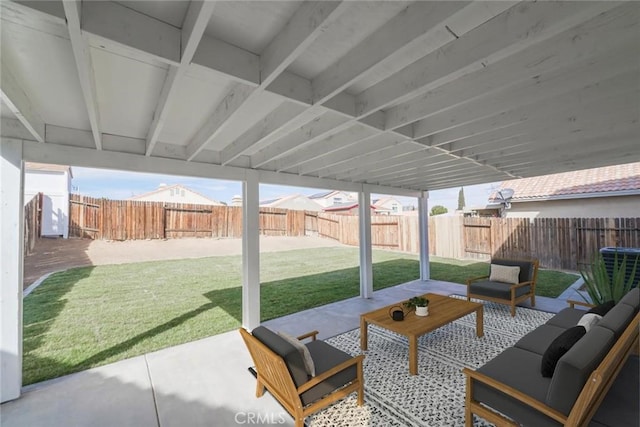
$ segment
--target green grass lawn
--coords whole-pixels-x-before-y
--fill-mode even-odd
[[[241,256],[218,257],[77,268],[52,275],[24,300],[24,342],[23,381],[25,385],[228,331],[239,327],[241,323]],[[261,254],[261,318],[266,320],[359,295],[358,248],[321,248]],[[420,276],[417,256],[373,250],[374,290],[413,280]],[[431,274],[433,279],[463,283],[467,277],[485,274],[488,264],[444,259],[431,259]],[[556,296],[576,280],[576,276],[552,271],[539,271],[538,295]]]

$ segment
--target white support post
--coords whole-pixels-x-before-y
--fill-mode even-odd
[[[22,382],[22,300],[24,227],[23,222],[23,179],[22,156],[22,141],[1,139],[0,144],[0,403],[12,400],[20,397]]]
[[[242,255],[243,282],[242,293],[242,323],[244,327],[250,330],[260,325],[260,272],[259,263],[260,259],[259,246],[259,187],[258,172],[248,170],[246,174],[246,178],[243,182],[243,210]]]
[[[373,293],[372,249],[371,244],[371,203],[370,198],[371,194],[369,190],[364,188],[359,194],[359,244],[360,266],[360,296],[363,298],[371,298]]]
[[[420,280],[425,281],[430,280],[429,246],[429,229],[428,192],[425,191],[422,196],[418,198],[419,229],[420,262]]]

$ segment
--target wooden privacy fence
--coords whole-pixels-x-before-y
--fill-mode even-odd
[[[640,218],[544,218],[531,220],[524,218],[472,218],[436,216],[429,218],[429,250],[431,255],[449,258],[488,260],[493,257],[524,258],[534,257],[539,259],[542,267],[578,271],[600,248],[608,246],[640,247]],[[70,236],[114,240],[195,237],[242,237],[242,207],[196,205],[98,199],[71,194],[70,203]],[[359,224],[356,216],[260,207],[260,233],[265,235],[296,236],[315,234],[349,245],[359,245]],[[371,231],[372,245],[377,248],[390,249],[413,253],[419,253],[419,232],[417,216],[397,216],[373,215]]]
[[[192,237],[242,237],[242,207],[236,207],[137,201],[100,199],[73,194],[70,197],[70,236],[95,239],[116,240],[129,240]],[[260,207],[260,230],[262,234],[269,235],[303,236],[307,229],[314,230],[317,213]]]
[[[41,233],[41,214],[43,193],[37,193],[24,207],[24,254],[27,255],[32,254],[35,244]]]
[[[429,253],[433,255],[447,258],[489,260],[493,257],[518,258],[538,258],[543,268],[577,271],[585,265],[600,248],[609,246],[630,247],[640,247],[640,218],[544,218],[531,220],[526,218],[472,218],[437,216],[429,218]],[[414,253],[419,253],[418,218],[414,216],[373,216],[371,235],[373,247],[397,250]],[[348,245],[358,245],[358,217],[352,216],[318,214],[318,233],[322,236],[332,238]]]
[[[459,258],[489,259],[493,257],[522,258],[534,257],[539,259],[541,266],[546,268],[579,271],[603,247],[640,247],[640,218],[537,218],[532,220],[525,218],[462,218],[462,235],[460,239],[451,241],[452,246],[460,243]],[[437,228],[435,232],[440,233],[445,229]],[[452,228],[459,228],[456,224],[451,223]]]
[[[418,224],[417,217],[401,216],[373,215],[371,219],[371,238],[373,247],[415,253],[419,253]],[[339,241],[344,244],[357,246],[359,242],[359,217],[351,215],[340,215],[320,213],[317,218],[318,235]]]

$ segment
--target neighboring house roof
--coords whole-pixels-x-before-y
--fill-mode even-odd
[[[561,199],[603,197],[608,196],[640,195],[640,162],[634,163],[597,168],[507,181],[502,182],[501,188],[510,188],[515,191],[511,202]],[[496,199],[495,193],[490,197],[491,201]]]
[[[61,165],[47,164],[31,162],[25,162],[25,170],[38,170],[52,172],[67,172],[73,178],[72,170],[70,166],[66,165]]]
[[[331,190],[333,191],[329,191],[318,193],[316,193],[312,195],[308,196],[311,199],[326,198],[333,194],[339,192],[335,190]]]
[[[393,197],[384,197],[382,198],[373,200],[372,203],[373,205],[377,206],[381,206],[389,202],[394,202],[400,205],[402,204],[395,198]]]
[[[359,207],[359,202],[344,202],[346,203],[341,203],[332,205],[324,208],[324,211],[333,211],[348,210]],[[375,209],[375,205],[371,205],[370,207],[371,209]]]
[[[324,191],[321,193],[316,193],[309,196],[310,199],[323,199],[331,194],[331,193],[335,193],[335,191]]]
[[[131,197],[127,200],[136,200],[145,198],[173,189],[183,189],[198,196],[208,200],[213,204],[220,205],[225,205],[225,203],[212,199],[198,192],[191,189],[180,184],[175,184],[173,185],[162,185],[157,189],[149,192],[134,196]]]

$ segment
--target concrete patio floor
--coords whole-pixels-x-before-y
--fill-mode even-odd
[[[160,427],[260,425],[293,425],[292,419],[267,392],[260,400],[255,397],[255,379],[246,369],[253,364],[237,330],[218,335],[25,387],[21,398],[0,406],[0,426],[5,427],[35,427],[112,426]],[[463,285],[437,281],[414,281],[375,292],[372,299],[353,298],[264,322],[266,326],[294,334],[315,330],[320,330],[319,339],[327,338],[358,327],[360,314],[421,293],[432,292],[446,295],[466,293]],[[536,297],[536,308],[544,311],[557,312],[567,306],[566,299],[575,294],[575,285],[558,298]]]

